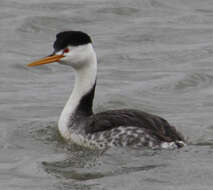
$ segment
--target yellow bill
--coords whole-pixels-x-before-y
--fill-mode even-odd
[[[47,57],[46,57],[39,60],[33,62],[27,65],[27,66],[31,67],[32,66],[36,66],[40,65],[47,64],[59,61],[60,59],[64,57],[64,55],[52,55]]]

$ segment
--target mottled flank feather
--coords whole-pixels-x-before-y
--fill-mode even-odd
[[[163,141],[157,136],[153,136],[150,132],[149,130],[133,126],[120,126],[115,128],[107,130],[97,132],[93,133],[88,133],[83,136],[81,134],[77,135],[76,134],[72,136],[72,139],[76,139],[74,141],[83,146],[95,149],[105,149],[113,147],[124,147],[139,148],[143,148],[148,147],[153,149],[157,149],[161,148],[166,149],[180,148],[180,147],[184,146],[184,142],[180,140],[174,141],[168,141],[170,142]]]

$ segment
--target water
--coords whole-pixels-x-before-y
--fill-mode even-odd
[[[37,190],[44,189],[59,190],[78,189],[91,190],[108,190],[113,189],[131,190],[140,189],[189,190],[212,189],[213,181],[213,117],[213,84],[213,0],[130,0],[107,1],[89,0],[85,1],[77,0],[46,1],[36,0],[21,1],[11,0],[0,0],[0,55],[1,59],[0,72],[0,189],[9,190],[19,190],[26,189]],[[94,107],[95,111],[125,107],[140,109],[160,115],[173,124],[189,138],[190,144],[184,149],[173,151],[131,150],[127,149],[111,150],[102,155],[73,145],[67,145],[60,137],[57,130],[57,120],[66,100],[70,94],[74,79],[72,70],[57,64],[45,65],[41,67],[27,68],[26,64],[52,52],[52,44],[55,39],[55,34],[66,29],[81,30],[89,33],[93,38],[99,61],[98,83]]]

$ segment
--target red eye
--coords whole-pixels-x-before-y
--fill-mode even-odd
[[[69,49],[67,48],[63,50],[63,53],[68,53],[69,51]]]

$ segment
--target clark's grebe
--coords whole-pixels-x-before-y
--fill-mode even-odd
[[[69,141],[77,144],[83,146],[96,149],[105,149],[109,147],[120,147],[127,146],[137,148],[149,147],[152,148],[159,148],[182,147],[184,144],[184,138],[177,130],[161,117],[137,110],[129,109],[111,110],[95,114],[94,114],[92,109],[96,83],[97,67],[97,60],[95,51],[94,51],[91,38],[86,33],[79,31],[66,31],[57,34],[54,44],[54,51],[51,55],[27,65],[29,66],[33,66],[56,62],[66,65],[72,66],[75,72],[76,76],[74,87],[72,93],[61,114],[58,123],[59,131],[62,137]]]

